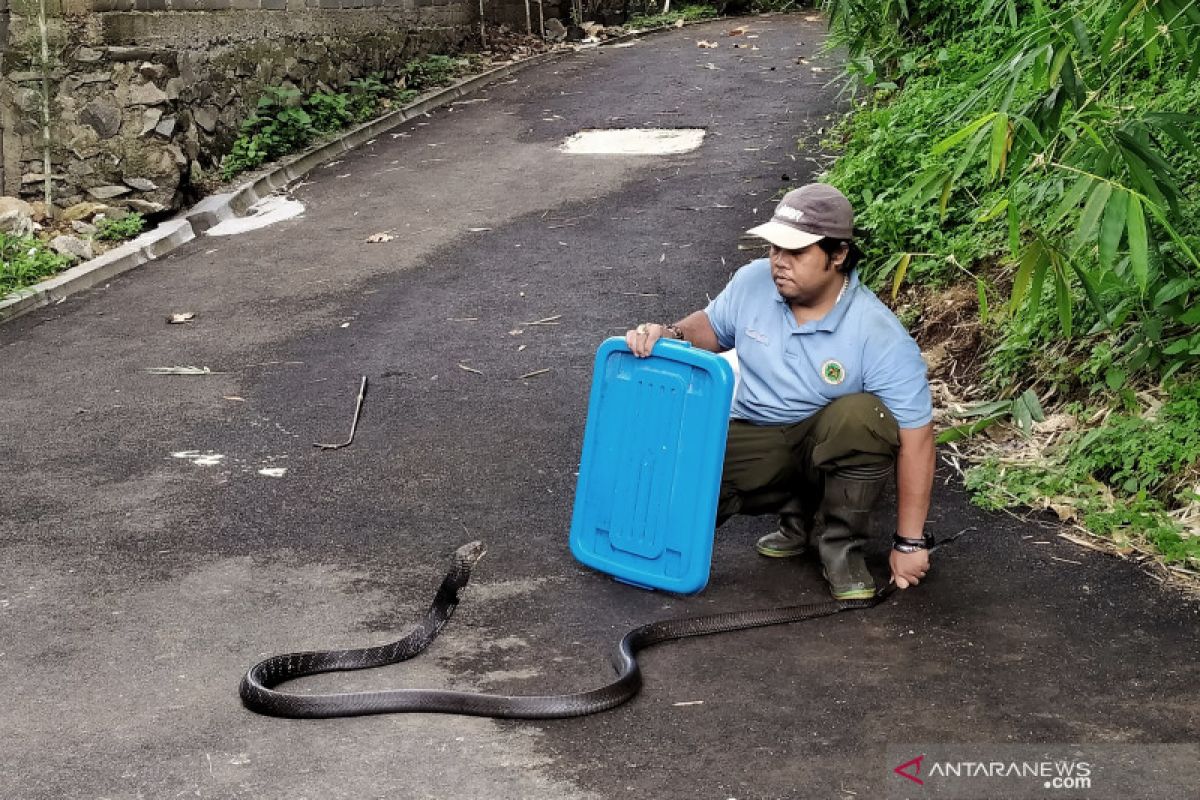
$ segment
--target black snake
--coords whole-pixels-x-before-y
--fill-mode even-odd
[[[512,696],[437,690],[398,690],[327,694],[304,694],[279,691],[276,687],[285,682],[317,673],[374,668],[409,659],[421,653],[439,633],[457,607],[459,591],[468,583],[472,569],[485,552],[482,542],[472,542],[456,550],[452,565],[423,620],[410,633],[395,642],[375,647],[335,651],[311,651],[272,656],[252,666],[240,683],[240,697],[249,710],[268,715],[298,718],[322,718],[398,712],[436,712],[502,718],[543,719],[581,716],[611,709],[634,697],[643,683],[635,655],[642,649],[669,640],[793,622],[876,606],[891,592],[890,585],[869,600],[829,601],[784,607],[663,620],[642,625],[625,633],[612,657],[618,679],[597,689],[570,694],[539,696]]]

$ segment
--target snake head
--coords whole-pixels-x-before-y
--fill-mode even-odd
[[[480,541],[474,541],[459,547],[455,552],[454,556],[455,564],[461,568],[469,570],[486,554],[486,546]]]

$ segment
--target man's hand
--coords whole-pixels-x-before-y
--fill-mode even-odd
[[[926,575],[930,567],[928,550],[921,550],[911,553],[902,553],[893,549],[890,553],[889,562],[892,574],[892,580],[898,588],[903,589],[917,585]]]
[[[653,323],[645,323],[638,325],[635,329],[627,331],[625,339],[628,345],[636,357],[646,357],[650,355],[654,345],[658,339],[662,338],[666,330],[664,325]]]

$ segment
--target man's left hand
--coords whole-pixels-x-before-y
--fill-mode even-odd
[[[903,589],[917,585],[926,575],[930,567],[928,550],[921,550],[911,553],[902,553],[893,549],[890,553],[889,562],[892,574],[892,580],[898,588]]]

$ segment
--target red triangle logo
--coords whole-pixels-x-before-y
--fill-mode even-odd
[[[926,755],[923,754],[894,768],[895,773],[916,783],[923,786],[924,781],[918,777],[921,771],[921,764]],[[911,768],[911,772],[907,771]]]

